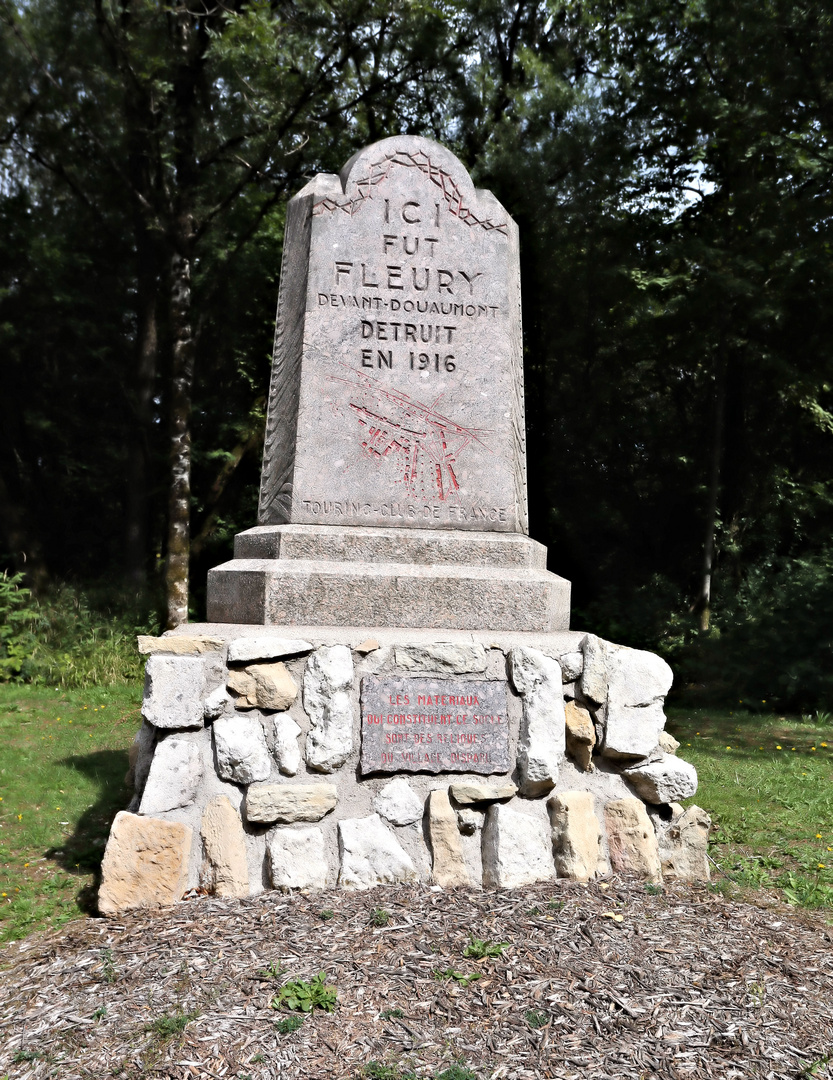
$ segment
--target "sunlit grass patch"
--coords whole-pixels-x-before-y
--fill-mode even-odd
[[[669,729],[681,743],[679,755],[695,764],[701,785],[693,801],[708,810],[714,821],[709,853],[728,880],[738,886],[775,889],[786,901],[810,907],[833,907],[833,727],[828,713],[802,717],[746,711],[740,702],[736,710],[669,710]]]
[[[100,686],[79,690],[0,684],[0,941],[16,940],[35,929],[59,925],[91,908],[96,877],[112,817],[130,798],[123,781],[127,768],[127,749],[140,723],[141,684]]]

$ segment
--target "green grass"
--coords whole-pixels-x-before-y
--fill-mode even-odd
[[[99,867],[112,818],[130,799],[122,780],[127,770],[127,750],[140,724],[141,683],[95,686],[85,690],[60,690],[45,686],[0,684],[0,941],[18,940],[34,930],[57,926],[93,909]]]
[[[767,888],[786,901],[808,907],[833,909],[833,723],[826,713],[804,718],[753,711],[740,702],[736,710],[670,709],[668,729],[682,744],[677,754],[697,766],[700,787],[693,801],[708,811],[714,821],[709,851],[721,873],[713,871],[715,887]]]

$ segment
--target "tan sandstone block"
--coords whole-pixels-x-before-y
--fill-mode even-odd
[[[432,877],[433,883],[447,887],[468,886],[472,883],[464,861],[457,820],[457,815],[451,806],[447,792],[442,789],[431,791],[428,801],[428,823],[430,843],[433,855]]]
[[[680,804],[672,804],[672,810],[676,811],[670,825],[659,836],[659,849],[662,871],[665,877],[689,881],[709,881],[710,871],[707,855],[707,847],[711,821],[709,814],[694,804],[684,811]]]
[[[112,826],[102,864],[102,879],[98,899],[99,912],[104,915],[114,915],[131,908],[153,908],[171,905],[179,901],[186,887],[192,836],[191,828],[181,823],[140,816],[122,810],[117,814]]]
[[[674,754],[681,744],[669,733],[663,730],[659,735],[658,744],[661,750],[668,754]]]
[[[178,655],[202,655],[209,652],[220,652],[224,647],[225,643],[223,639],[204,636],[192,636],[184,635],[155,637],[147,635],[139,635],[137,638],[138,650],[141,655],[161,654]]]
[[[318,821],[334,808],[339,798],[335,785],[324,783],[295,784],[255,783],[248,787],[246,797],[246,817],[249,822],[270,823],[291,823],[301,821]]]
[[[201,833],[205,858],[202,877],[204,885],[218,897],[244,897],[249,895],[249,880],[245,836],[240,815],[225,795],[219,795],[210,801],[204,809],[201,825]]]
[[[288,709],[297,696],[298,688],[284,663],[250,664],[242,669],[230,669],[227,686],[239,696],[235,704],[240,708],[262,708],[281,711]]]
[[[607,861],[603,853],[601,826],[594,809],[594,799],[592,793],[585,791],[568,791],[550,798],[547,803],[550,814],[555,864],[558,876],[583,881],[608,873]]]
[[[592,752],[596,742],[595,729],[589,711],[574,701],[565,703],[566,748],[569,755],[583,771],[593,771]]]
[[[516,785],[510,781],[498,785],[471,781],[452,783],[449,788],[449,793],[458,805],[463,806],[481,803],[494,802],[510,799],[516,795],[518,789]]]
[[[652,881],[662,880],[656,833],[642,801],[635,798],[625,798],[608,802],[605,807],[605,819],[611,864],[614,872],[637,875]]]

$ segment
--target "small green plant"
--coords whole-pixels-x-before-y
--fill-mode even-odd
[[[106,1006],[103,1005],[96,1008],[92,1014],[92,1019],[96,1021],[103,1019],[107,1015],[107,1011]]]
[[[12,1063],[17,1063],[28,1062],[36,1060],[39,1056],[37,1052],[28,1050],[19,1050],[12,1056]]]
[[[300,1029],[304,1022],[304,1017],[296,1015],[279,1018],[275,1023],[275,1028],[279,1034],[286,1035],[291,1034]]]
[[[799,1075],[803,1079],[810,1080],[821,1075],[822,1071],[833,1061],[833,1053],[821,1057],[803,1067]]]
[[[258,977],[264,980],[277,980],[283,975],[285,970],[282,965],[275,961],[272,961],[257,972]]]
[[[530,1027],[534,1029],[539,1029],[544,1027],[549,1022],[549,1018],[548,1014],[540,1010],[532,1010],[525,1011],[525,1018]]]
[[[366,1064],[362,1069],[361,1076],[370,1080],[416,1080],[416,1074],[410,1070],[403,1070],[399,1065],[386,1065],[380,1062],[374,1060]]]
[[[151,1032],[161,1039],[168,1039],[183,1032],[188,1023],[195,1019],[198,1014],[194,1012],[180,1012],[175,1014],[158,1017],[149,1023],[145,1025],[145,1031]]]
[[[401,1019],[405,1016],[403,1010],[397,1007],[383,1010],[380,1013],[380,1018],[384,1020],[389,1019]]]
[[[532,916],[538,916],[542,914],[541,909],[537,907],[533,907],[527,910],[527,915]]]
[[[466,987],[473,981],[478,980],[482,977],[480,973],[475,973],[467,974],[448,968],[442,971],[438,970],[433,971],[433,976],[436,980],[441,981],[445,980],[454,981]]]
[[[322,909],[318,914],[318,918],[322,921],[327,921],[331,920],[334,916],[334,911],[331,909]]]
[[[292,1011],[299,1011],[305,1013],[311,1013],[316,1007],[331,1013],[335,1008],[337,992],[334,987],[326,985],[326,976],[323,971],[308,981],[302,980],[291,980],[284,985],[271,1003],[273,1008],[284,1007]]]
[[[254,1055],[250,1060],[250,1064],[258,1064],[265,1063],[266,1059],[265,1055],[259,1052]]]
[[[102,950],[102,962],[101,977],[106,983],[111,984],[115,982],[118,976],[117,970],[115,966],[112,950],[109,947]]]
[[[552,900],[547,903],[547,909],[552,912],[559,912],[564,910],[565,906],[565,901],[558,901]]]
[[[488,940],[471,937],[470,942],[463,950],[463,955],[467,958],[478,960],[488,958],[497,958],[502,956],[504,949],[508,947],[509,942],[499,943],[494,943]]]
[[[644,886],[645,892],[653,896],[662,895],[663,891],[662,886],[652,882],[646,882]]]
[[[390,912],[381,908],[375,908],[371,915],[371,924],[376,927],[385,927],[389,925],[390,921]]]
[[[473,1070],[456,1063],[436,1076],[436,1080],[477,1080],[476,1075]]]

